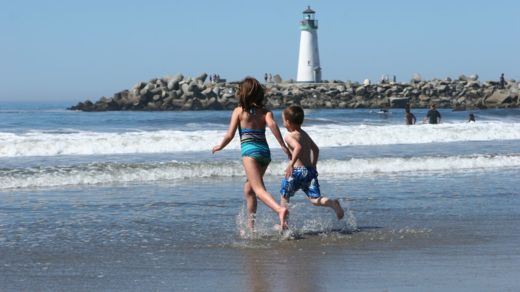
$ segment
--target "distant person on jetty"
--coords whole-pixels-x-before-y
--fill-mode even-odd
[[[304,110],[299,106],[293,105],[286,108],[282,113],[282,117],[284,125],[288,131],[284,138],[291,152],[291,158],[285,171],[285,176],[282,181],[281,190],[281,206],[288,206],[290,198],[300,189],[305,193],[312,204],[316,206],[329,207],[335,211],[338,221],[344,217],[344,212],[339,201],[330,199],[321,195],[318,179],[317,165],[319,154],[319,148],[308,134],[301,128],[304,118]]]
[[[240,82],[238,90],[236,94],[239,100],[239,106],[235,108],[232,114],[228,130],[220,144],[213,147],[212,153],[219,151],[226,147],[234,137],[238,127],[241,144],[241,153],[243,165],[246,174],[247,180],[244,185],[244,193],[247,206],[249,227],[253,230],[257,206],[257,197],[278,214],[281,228],[286,230],[287,226],[286,219],[288,215],[288,210],[285,206],[280,206],[271,194],[267,192],[264,184],[263,177],[268,166],[271,161],[271,156],[270,151],[265,134],[266,126],[268,126],[283,150],[287,155],[291,155],[283,140],[280,130],[273,117],[272,112],[264,108],[265,97],[262,85],[255,78],[247,77]]]
[[[436,109],[436,104],[431,104],[430,110],[427,113],[425,118],[424,119],[425,124],[426,122],[430,124],[439,124],[441,121],[441,116],[440,112]]]
[[[268,81],[268,73],[265,73],[264,76],[265,83],[269,82]]]
[[[469,114],[468,122],[475,122],[476,120],[475,119],[475,115],[472,113]]]
[[[504,73],[502,73],[500,77],[499,86],[500,89],[505,89],[505,82]]]

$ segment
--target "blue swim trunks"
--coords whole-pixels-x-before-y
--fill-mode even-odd
[[[301,189],[309,198],[317,198],[321,197],[318,179],[318,174],[315,168],[311,167],[294,167],[291,177],[282,179],[280,194],[285,198],[289,198],[294,196],[295,192]]]

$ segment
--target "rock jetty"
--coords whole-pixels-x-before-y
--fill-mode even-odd
[[[266,84],[267,107],[274,109],[282,108],[292,104],[298,104],[306,108],[403,108],[408,102],[412,108],[424,108],[435,102],[439,108],[451,108],[455,110],[464,110],[494,108],[520,108],[520,83],[513,80],[508,80],[501,83],[497,81],[489,81],[479,82],[477,74],[467,77],[463,75],[453,80],[449,78],[423,81],[417,73],[409,83],[391,82],[384,80],[380,83],[372,84],[366,79],[364,83],[345,81],[329,81],[321,83],[296,83],[292,80],[284,81],[277,75],[273,77],[274,82]],[[228,110],[237,106],[235,94],[238,82],[227,82],[221,79],[214,82],[207,82],[207,73],[193,78],[180,75],[153,79],[135,84],[131,89],[118,92],[111,97],[102,97],[95,102],[87,100],[69,108],[69,110],[92,111],[120,111],[124,110],[141,111],[200,110]]]

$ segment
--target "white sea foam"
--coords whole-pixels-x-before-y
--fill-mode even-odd
[[[57,133],[33,132],[21,134],[5,133],[0,133],[0,157],[41,156],[72,155],[93,155],[116,154],[149,153],[165,153],[195,151],[210,151],[212,144],[216,144],[221,139],[223,134],[217,131],[200,131],[196,132],[164,130],[160,131],[142,131],[118,133],[85,132],[67,133]]]
[[[51,187],[69,185],[110,184],[115,183],[167,181],[201,178],[244,176],[243,169],[240,161],[190,162],[173,162],[149,163],[96,163],[67,166],[40,167],[7,169],[0,169],[0,189],[40,187]],[[364,158],[355,158],[344,160],[324,160],[319,163],[320,176],[324,177],[338,175],[350,176],[363,175],[396,174],[407,172],[417,173],[434,171],[447,173],[461,171],[470,172],[476,170],[515,168],[520,168],[520,154],[512,155],[483,155],[438,157],[434,156],[390,158],[386,157]],[[266,174],[273,176],[281,177],[286,166],[286,162],[280,161],[273,161]]]
[[[67,155],[94,155],[117,154],[150,153],[168,153],[194,151],[210,151],[211,147],[220,142],[225,132],[214,130],[188,131],[160,130],[162,131],[140,131],[117,133],[85,132],[66,132],[62,133],[34,132],[20,134],[8,133],[0,133],[0,157],[46,156]],[[488,122],[468,123],[406,126],[402,125],[387,125],[383,126],[367,125],[329,125],[311,126],[306,129],[320,147],[333,147],[363,145],[379,145],[402,144],[437,143],[467,141],[520,140],[520,123]],[[274,148],[280,147],[273,137],[269,132],[268,137],[269,144]],[[239,149],[238,137],[228,145],[227,149]]]

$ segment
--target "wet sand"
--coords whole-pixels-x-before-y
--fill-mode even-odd
[[[104,250],[96,254],[83,254],[81,250],[62,254],[38,253],[4,255],[2,271],[0,278],[3,290],[52,290],[56,291],[77,290],[103,290],[136,291],[149,290],[172,291],[317,291],[512,291],[518,290],[517,269],[520,263],[518,235],[498,241],[483,235],[479,240],[466,243],[460,237],[449,240],[426,234],[419,235],[361,228],[359,232],[351,234],[303,235],[303,239],[288,241],[269,240],[228,246],[188,247],[157,250]]]

